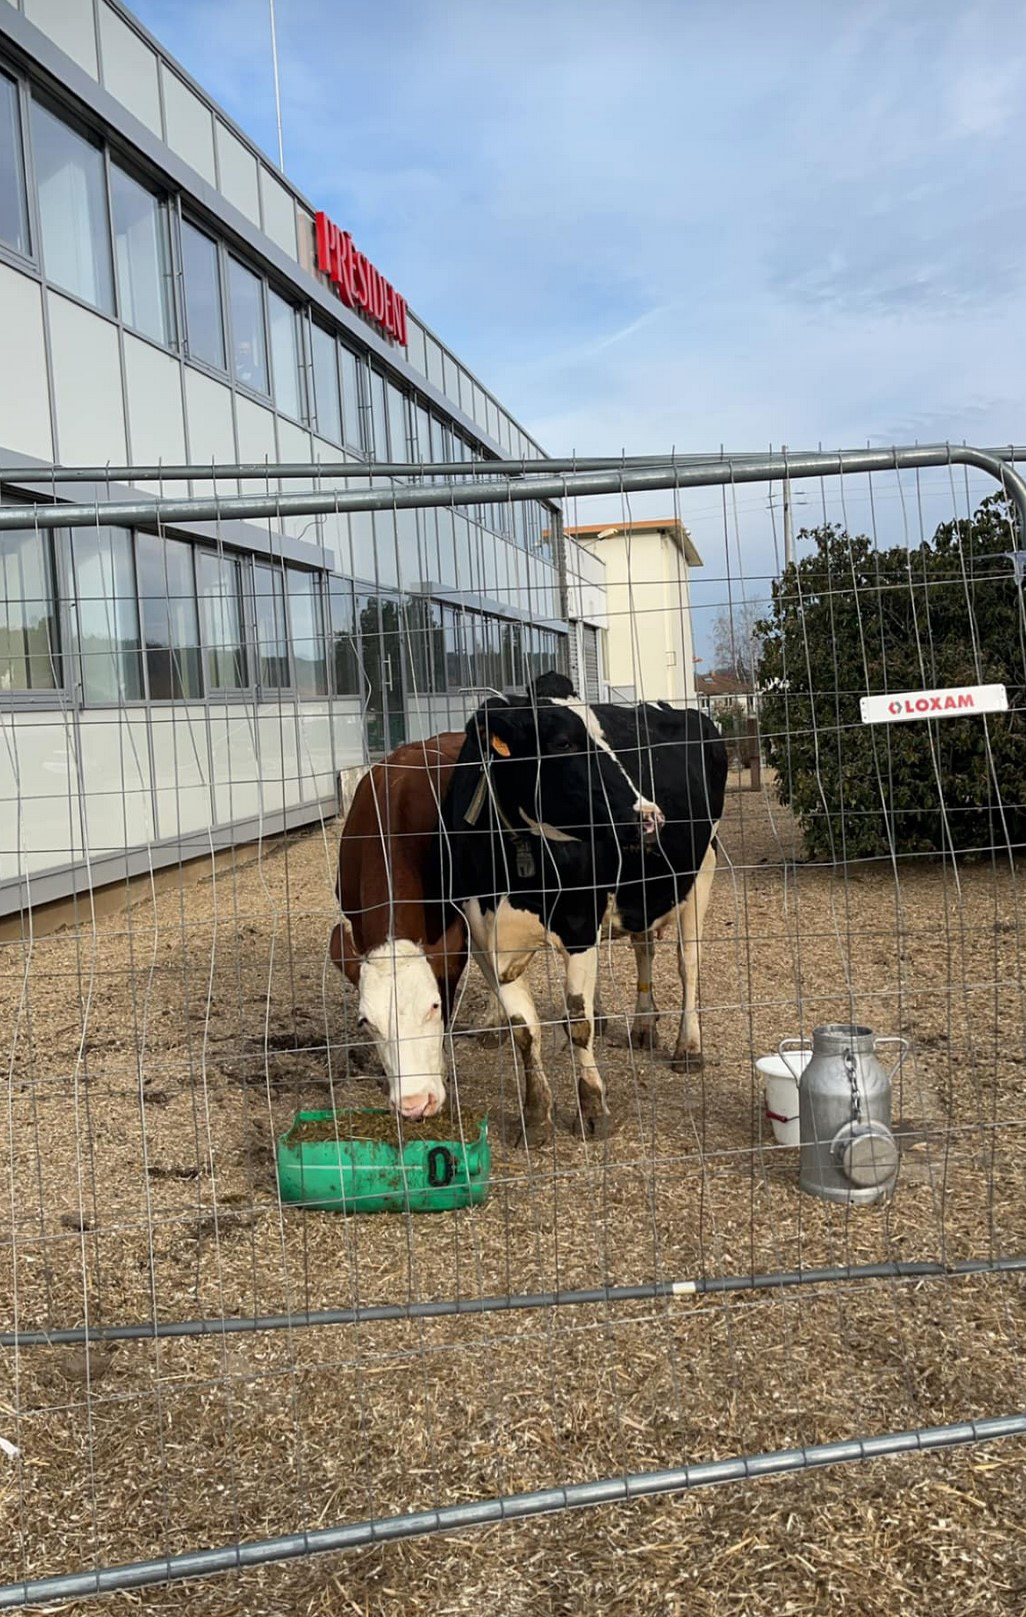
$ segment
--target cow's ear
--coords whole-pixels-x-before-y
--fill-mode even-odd
[[[515,727],[512,721],[513,717],[509,704],[488,702],[481,707],[471,722],[476,730],[477,739],[483,755],[493,758],[507,758],[511,756],[515,740]]]

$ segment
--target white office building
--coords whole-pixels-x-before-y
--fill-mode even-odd
[[[466,513],[452,507],[348,516],[115,527],[103,519],[109,501],[162,493],[160,478],[131,472],[175,464],[433,462],[539,454],[533,439],[432,332],[344,230],[297,190],[116,0],[0,0],[0,496],[5,504],[71,499],[94,509],[89,523],[51,533],[30,524],[0,536],[0,915],[335,812],[339,772],[408,738],[464,723],[477,689],[520,686],[533,670],[567,665],[566,582],[558,513],[537,503],[495,503]],[[84,484],[60,484],[47,476],[52,466],[112,468]],[[218,495],[267,490],[268,478],[217,482]],[[166,485],[165,494],[212,493],[210,479]]]

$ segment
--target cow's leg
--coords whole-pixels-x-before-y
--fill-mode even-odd
[[[678,961],[683,993],[683,1007],[677,1043],[672,1063],[674,1070],[683,1071],[700,1067],[703,1063],[700,1025],[696,1007],[703,927],[717,861],[714,844],[711,840],[690,892],[678,911]]]
[[[508,1023],[503,1008],[501,999],[496,990],[492,989],[489,998],[487,1010],[487,1019],[474,1029],[474,1038],[483,1048],[496,1049],[501,1047]]]
[[[641,1049],[655,1050],[659,1046],[658,1025],[659,1015],[653,996],[653,975],[655,955],[655,941],[651,935],[642,935],[632,938],[637,968],[637,997],[631,1029],[632,1042]]]
[[[594,1055],[594,1012],[598,962],[597,946],[567,955],[566,990],[571,1040],[576,1052],[579,1102],[582,1121],[586,1132],[603,1137],[607,1133],[609,1115],[603,1084]]]
[[[483,912],[477,899],[465,906],[474,956],[485,980],[498,1001],[523,1060],[525,1079],[523,1115],[525,1141],[537,1145],[552,1137],[553,1125],[552,1095],[541,1057],[541,1025],[531,991],[523,976],[537,948],[545,943],[545,931],[535,917],[514,909],[503,899],[498,911]]]
[[[596,976],[594,999],[594,1013],[593,1020],[594,1034],[596,1038],[604,1036],[607,1029],[608,1020],[601,1003],[601,961]]]

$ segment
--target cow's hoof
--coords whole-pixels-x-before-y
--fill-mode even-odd
[[[631,1033],[631,1041],[636,1048],[644,1050],[654,1051],[658,1049],[660,1042],[657,1022],[655,1018],[636,1021],[632,1026]]]
[[[690,1073],[702,1070],[705,1064],[705,1059],[702,1051],[682,1051],[677,1050],[671,1062],[671,1070],[680,1073]]]
[[[551,1116],[532,1117],[525,1115],[520,1126],[518,1143],[524,1149],[539,1150],[550,1146],[554,1138],[554,1124]]]
[[[585,1137],[599,1141],[605,1141],[611,1136],[613,1126],[610,1113],[606,1111],[599,1111],[583,1117]]]
[[[579,1123],[585,1138],[607,1139],[610,1128],[610,1117],[602,1089],[581,1083],[578,1088]]]

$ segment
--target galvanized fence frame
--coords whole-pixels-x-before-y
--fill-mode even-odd
[[[71,528],[93,523],[148,527],[209,521],[487,504],[499,497],[513,501],[613,495],[956,466],[972,467],[990,475],[1017,510],[1020,536],[1026,535],[1026,483],[1011,463],[1026,456],[1020,446],[982,449],[948,444],[830,452],[694,456],[574,457],[557,460],[419,464],[245,463],[64,468],[0,468],[0,486],[36,489],[76,483],[233,478],[291,479],[393,477],[411,481],[387,488],[191,498],[114,499],[103,502],[6,505],[0,509],[0,530]],[[144,1587],[326,1553],[727,1483],[911,1453],[925,1453],[1026,1435],[1026,1411],[1005,1416],[860,1436],[840,1442],[735,1456],[727,1459],[483,1499],[449,1508],[395,1515],[149,1560],[39,1578],[0,1586],[0,1609]],[[8,1349],[179,1336],[214,1336],[292,1328],[647,1300],[692,1298],[719,1292],[823,1286],[879,1279],[913,1280],[1026,1270],[1026,1255],[949,1264],[909,1261],[690,1279],[624,1286],[242,1317],[2,1333],[0,1346]],[[427,487],[415,481],[423,475],[449,479]],[[485,473],[489,481],[452,481]]]

